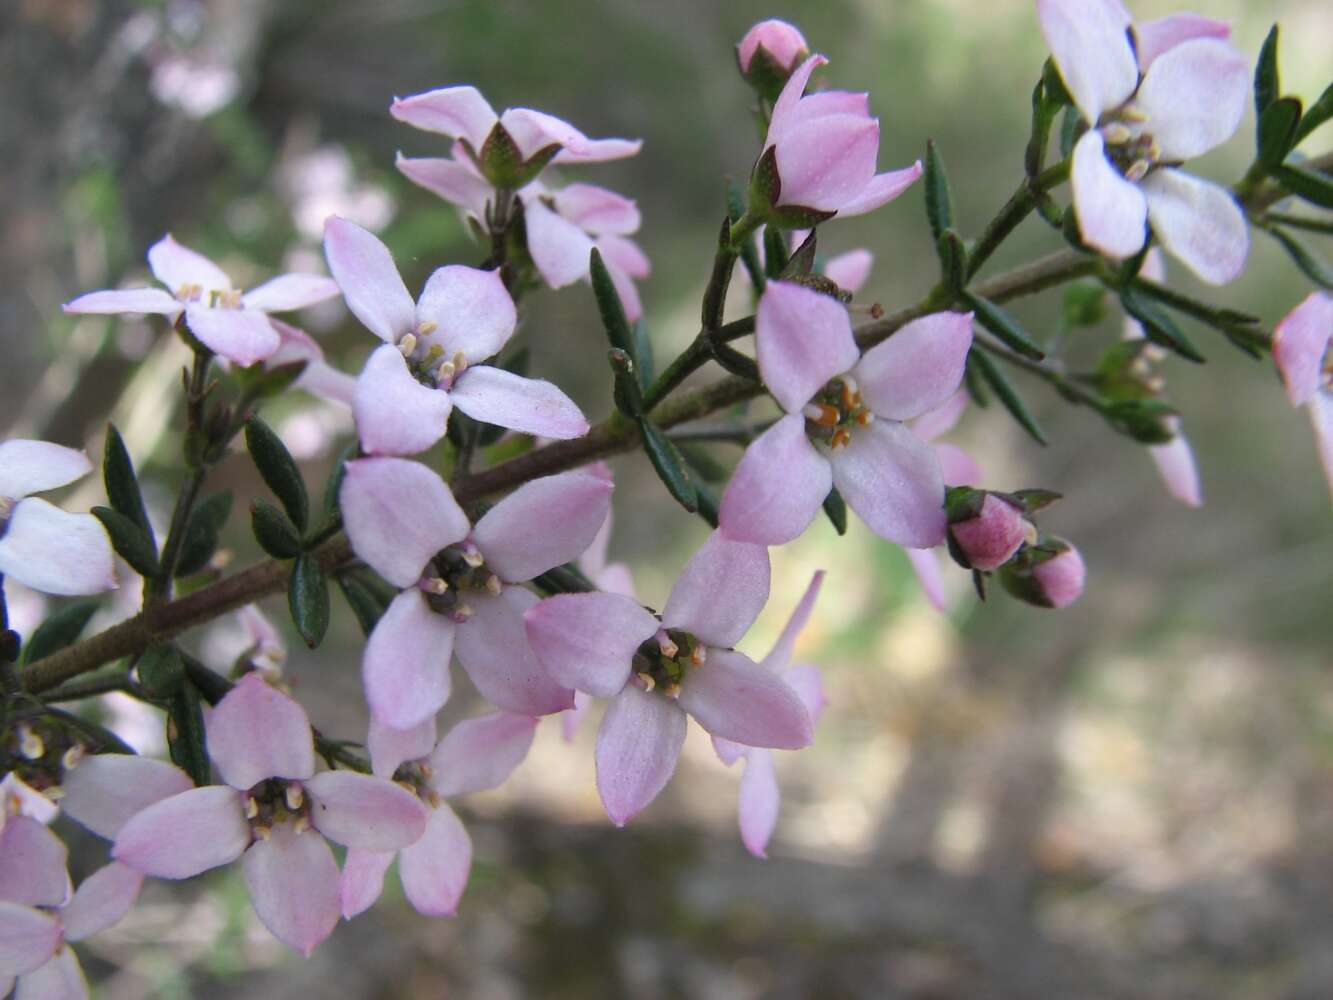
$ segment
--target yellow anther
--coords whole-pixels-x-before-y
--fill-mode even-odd
[[[26,724],[22,724],[18,728],[20,754],[28,760],[36,760],[45,755],[45,744],[41,737]]]
[[[418,342],[417,336],[412,333],[406,333],[399,343],[398,348],[405,358],[409,358],[415,353]]]
[[[427,336],[432,333],[438,328],[438,324],[433,321],[423,321],[416,326],[416,331],[419,336]]]
[[[1144,178],[1151,167],[1151,163],[1146,159],[1138,159],[1125,172],[1125,179],[1132,183],[1136,183]]]
[[[271,828],[264,826],[255,826],[253,829],[253,833],[261,840],[267,841],[271,835]]]
[[[82,746],[77,744],[68,748],[62,757],[62,765],[65,770],[69,770],[75,768],[81,761],[85,755],[85,751]]]
[[[443,595],[449,590],[449,585],[447,581],[442,578],[436,577],[424,579],[421,584],[421,589],[426,592],[437,595]]]
[[[462,550],[462,555],[465,563],[471,568],[478,568],[484,564],[484,557],[480,551],[473,545],[470,544]]]
[[[460,604],[455,608],[454,613],[456,620],[466,620],[471,618],[474,613],[473,609],[467,604]]]
[[[1147,113],[1137,106],[1130,104],[1120,109],[1119,115],[1123,120],[1138,123],[1147,122]]]
[[[663,686],[663,692],[667,697],[675,699],[679,697],[681,688],[679,684],[674,682],[669,682]]]
[[[675,658],[679,652],[679,646],[664,633],[658,637],[658,644],[663,656],[669,659]]]
[[[295,811],[301,808],[304,800],[303,787],[297,783],[292,783],[287,786],[285,793],[285,800],[287,805],[290,810]]]
[[[452,362],[446,362],[441,365],[437,371],[436,376],[437,383],[446,383],[451,382],[456,372],[456,368]]]
[[[872,411],[863,409],[857,413],[855,419],[858,425],[863,426],[868,426],[874,422],[874,415]]]
[[[1109,145],[1122,145],[1131,141],[1134,137],[1133,131],[1127,126],[1119,122],[1115,122],[1104,126],[1101,130],[1105,143]]]
[[[247,796],[245,800],[244,809],[244,814],[247,819],[252,819],[256,818],[259,812],[258,804],[253,796]]]
[[[695,647],[692,651],[690,656],[690,660],[693,666],[698,667],[703,665],[706,661],[706,649],[702,644]]]
[[[653,676],[647,673],[640,673],[637,676],[645,692],[652,692],[656,686],[656,682]]]
[[[57,802],[67,795],[65,791],[61,786],[50,786],[40,793],[51,802]]]
[[[840,427],[834,431],[830,442],[832,449],[836,450],[849,444],[851,439],[850,433],[846,428]]]
[[[485,585],[486,590],[493,596],[499,596],[502,589],[502,584],[498,576],[492,574],[487,579]]]
[[[459,349],[452,358],[452,363],[457,373],[460,374],[467,369],[469,363],[463,352]]]
[[[298,817],[293,825],[293,831],[297,834],[301,834],[310,829],[310,823],[309,818],[303,815]]]
[[[839,421],[839,412],[837,408],[829,404],[819,403],[812,403],[803,408],[803,415],[809,420],[817,425],[831,427],[836,426]]]

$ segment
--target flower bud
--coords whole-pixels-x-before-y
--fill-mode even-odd
[[[1051,608],[1063,608],[1075,602],[1081,595],[1085,584],[1086,568],[1079,552],[1067,541],[1054,537],[1049,537],[1025,551],[1023,555],[999,571],[1001,583],[1010,594],[1035,606]]]
[[[980,503],[950,504],[949,547],[954,559],[966,568],[984,571],[994,570],[1010,560],[1027,538],[1027,523],[1020,509],[996,494],[972,490],[971,494],[980,494]]]
[[[757,23],[750,28],[737,46],[737,60],[741,75],[764,98],[774,101],[791,74],[810,54],[806,40],[794,26],[781,20],[771,19]]]

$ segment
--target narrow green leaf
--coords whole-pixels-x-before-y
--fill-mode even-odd
[[[924,185],[927,215],[933,238],[938,242],[943,232],[953,227],[953,214],[951,194],[942,159],[933,140],[928,140],[924,174]]]
[[[196,786],[204,786],[211,782],[211,770],[206,747],[206,741],[200,693],[193,683],[185,679],[176,695],[168,702],[167,739],[171,760],[189,775]]]
[[[206,496],[196,506],[187,525],[174,575],[179,578],[187,577],[204,569],[217,550],[221,531],[230,515],[233,499],[230,491],[223,491]]]
[[[719,525],[719,499],[711,488],[696,479],[695,483],[697,508],[696,512],[712,529],[717,529]]]
[[[246,422],[245,436],[248,450],[262,478],[281,503],[299,533],[306,529],[308,522],[309,503],[306,489],[297,464],[277,434],[257,417]]]
[[[947,229],[940,236],[937,242],[937,253],[940,261],[942,278],[947,289],[954,295],[961,293],[966,282],[967,250],[963,240],[955,230]]]
[[[1164,444],[1174,439],[1175,433],[1167,418],[1177,415],[1177,411],[1159,400],[1139,399],[1112,402],[1104,411],[1103,415],[1111,427],[1141,443],[1151,445]]]
[[[278,396],[292,385],[306,369],[308,362],[303,360],[270,367],[261,362],[247,368],[233,367],[233,375],[239,385],[242,398],[250,403]]]
[[[696,480],[716,484],[725,484],[730,477],[732,471],[724,464],[716,459],[706,447],[696,442],[674,441],[679,451],[695,475]]]
[[[27,639],[23,645],[21,663],[26,666],[69,646],[78,638],[100,605],[96,600],[84,600],[65,605],[46,618]]]
[[[388,606],[375,591],[363,581],[359,574],[345,573],[335,577],[335,581],[357,620],[364,635],[368,638]]]
[[[1042,360],[1045,356],[1043,349],[1034,341],[1013,316],[999,306],[981,297],[968,292],[962,292],[962,298],[974,311],[979,322],[999,339],[1016,352],[1034,360]]]
[[[1273,176],[1290,192],[1307,201],[1320,207],[1333,209],[1333,177],[1313,170],[1294,166],[1280,166],[1273,171]]]
[[[92,753],[116,753],[132,755],[136,751],[114,733],[71,712],[67,712],[52,705],[46,705],[43,710],[44,715],[56,722],[64,729],[76,733],[79,737],[78,741]]]
[[[1330,83],[1315,102],[1306,110],[1298,126],[1293,145],[1297,145],[1317,128],[1333,117],[1333,83]]]
[[[294,624],[309,648],[314,649],[322,642],[328,628],[330,617],[330,604],[327,580],[314,557],[302,554],[294,563],[288,587],[289,608]]]
[[[89,511],[103,524],[116,552],[138,573],[146,579],[154,578],[159,571],[158,556],[152,541],[142,528],[120,512],[107,507],[96,506]]]
[[[1283,97],[1271,103],[1261,114],[1257,128],[1257,160],[1266,174],[1280,165],[1295,145],[1297,128],[1301,118],[1302,105],[1299,99],[1294,97]]]
[[[137,661],[136,670],[141,685],[145,692],[156,700],[165,701],[173,698],[179,693],[185,677],[185,667],[179,650],[173,645],[167,643],[150,646]]]
[[[651,340],[645,322],[641,319],[635,322],[633,330],[633,338],[635,347],[634,354],[641,389],[646,392],[653,382],[655,373],[654,356]]]
[[[1105,316],[1106,290],[1098,281],[1080,281],[1070,284],[1066,289],[1063,297],[1062,310],[1064,322],[1069,328],[1089,327],[1097,325]]]
[[[973,347],[969,354],[969,366],[974,365],[981,377],[995,394],[1005,408],[1032,438],[1042,445],[1048,444],[1048,439],[1020,396],[1004,374],[982,350]]]
[[[763,238],[764,248],[764,263],[766,277],[775,279],[781,276],[787,264],[790,254],[790,250],[785,236],[781,229],[775,226],[765,226]]]
[[[1300,270],[1314,283],[1327,290],[1333,290],[1333,272],[1322,260],[1289,234],[1275,226],[1266,229],[1280,244]]]
[[[630,358],[634,357],[633,335],[620,298],[599,250],[595,246],[590,253],[590,271],[591,283],[604,329],[611,347],[625,352]]]
[[[697,487],[690,476],[685,463],[674,445],[659,428],[646,419],[640,419],[639,424],[645,451],[654,469],[672,497],[688,512],[695,513],[698,509]]]
[[[252,532],[264,552],[277,559],[291,559],[302,553],[302,542],[295,528],[285,514],[274,505],[260,498],[254,498],[250,506]]]
[[[359,444],[353,440],[343,447],[336,456],[324,489],[322,504],[323,513],[326,519],[340,515],[340,497],[342,485],[346,474],[346,463],[356,457],[359,451]]]
[[[151,545],[156,546],[155,536],[145,508],[133,463],[121,436],[114,424],[108,424],[104,449],[103,478],[110,506],[142,529],[146,534]]]
[[[574,563],[567,563],[551,569],[533,579],[532,583],[545,594],[568,593],[587,593],[597,591],[597,587]]]
[[[607,353],[614,377],[613,398],[618,409],[624,416],[634,419],[641,417],[643,410],[643,402],[641,385],[635,373],[632,359],[626,352],[619,349],[612,349]]]
[[[972,402],[977,406],[984,409],[989,407],[990,395],[974,361],[975,356],[980,352],[971,352],[964,370],[964,379],[963,384]]]
[[[1264,42],[1257,60],[1253,84],[1255,114],[1261,116],[1270,105],[1277,100],[1281,90],[1278,58],[1279,26],[1275,23],[1271,28]]]
[[[1071,156],[1074,144],[1078,137],[1082,123],[1081,114],[1076,107],[1071,106],[1065,109],[1062,119],[1060,135],[1060,150],[1062,159],[1067,159]]]
[[[822,506],[825,514],[839,536],[845,535],[848,527],[848,511],[845,501],[837,489],[833,486],[823,502]]]
[[[1199,352],[1168,313],[1157,308],[1153,303],[1137,294],[1128,286],[1120,291],[1120,301],[1126,312],[1141,324],[1147,339],[1195,363],[1204,363],[1206,359]]]

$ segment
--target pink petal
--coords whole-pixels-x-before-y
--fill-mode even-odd
[[[775,672],[782,672],[789,666],[798,636],[803,630],[808,622],[825,575],[823,569],[815,572],[805,592],[790,616],[779,637],[770,651],[760,662],[761,666]]]
[[[493,190],[488,183],[465,165],[455,160],[440,158],[406,158],[399,154],[395,164],[400,172],[410,180],[480,219],[484,216],[486,205],[493,196]]]
[[[363,371],[357,379],[353,397],[353,411],[362,447],[369,454],[398,456],[415,454],[430,448],[445,435],[452,404],[449,393],[421,384],[410,371],[402,353],[392,345],[386,343],[372,352]]]
[[[364,650],[362,671],[367,700],[373,717],[380,725],[405,730],[421,725],[432,718],[448,700],[451,688],[449,664],[457,627],[452,620],[431,610],[424,593],[412,587],[393,600],[373,631]]]
[[[609,593],[559,594],[540,602],[524,615],[526,632],[532,648],[552,679],[563,686],[579,690],[600,698],[611,698],[622,689],[629,678],[632,659],[641,644],[651,638],[660,626],[657,619],[632,599]]]
[[[1311,399],[1309,405],[1309,412],[1321,463],[1331,494],[1333,494],[1333,393],[1321,392]]]
[[[678,706],[692,716],[708,732],[747,746],[795,749],[809,745],[813,735],[813,723],[799,696],[783,678],[734,651],[710,648],[704,665],[689,671],[681,685]]]
[[[388,248],[373,234],[351,222],[333,215],[325,223],[324,250],[331,273],[342,290],[347,306],[367,329],[389,343],[393,343],[413,329],[416,321],[416,307],[403,282]]]
[[[192,782],[184,772],[170,763],[135,755],[107,753],[84,757],[75,768],[66,771],[62,783],[65,794],[60,803],[65,813],[95,834],[106,839],[115,839],[122,827],[136,814],[154,803],[193,788]]]
[[[1147,206],[1143,190],[1125,179],[1106,157],[1104,140],[1098,131],[1090,130],[1075,144],[1071,174],[1073,197],[1082,238],[1088,245],[1115,259],[1122,259],[1133,255],[1141,249],[1146,238],[1145,227]]]
[[[788,413],[799,413],[812,396],[832,378],[851,369],[859,357],[846,308],[835,299],[799,285],[777,281],[768,283],[759,303],[756,316],[756,346],[758,363],[765,385]]]
[[[339,903],[343,919],[350,919],[370,908],[382,893],[384,877],[397,852],[377,852],[348,849],[339,881]]]
[[[828,60],[820,55],[812,55],[797,68],[788,79],[774,105],[765,145],[772,145],[782,136],[796,112],[810,77],[814,70],[820,66],[827,64]]]
[[[945,517],[943,509],[944,489],[941,471],[933,450],[903,425],[894,421],[878,420],[869,426],[855,430],[848,445],[831,453],[834,483],[850,506],[876,534],[898,544],[916,548],[932,548],[944,540]]]
[[[0,574],[41,592],[56,595],[87,595],[117,587],[112,549],[104,529],[92,515],[67,513],[39,498],[29,496],[14,507],[5,533],[0,539]]]
[[[604,263],[620,300],[628,321],[635,324],[643,316],[643,305],[637,287],[629,274],[608,254],[604,254]],[[598,244],[601,249],[606,250],[605,242],[615,237],[602,237]],[[632,243],[626,239],[623,243]]]
[[[244,294],[242,300],[246,307],[265,312],[283,312],[302,309],[338,296],[342,293],[337,283],[330,277],[314,274],[290,273],[275,277]]]
[[[1085,564],[1078,550],[1071,547],[1053,558],[1034,566],[1032,573],[1040,585],[1050,607],[1063,608],[1075,602],[1083,592],[1086,575]]]
[[[959,388],[973,335],[971,313],[942,312],[929,315],[907,324],[888,339],[866,352],[852,372],[864,399],[876,416],[904,420],[919,416],[947,401]]]
[[[1215,285],[1226,284],[1238,277],[1244,269],[1249,247],[1248,225],[1238,204],[1227,189],[1176,169],[1162,169],[1151,174],[1141,183],[1147,198],[1148,217],[1154,231],[1166,250],[1182,262],[1203,281]]]
[[[1042,33],[1051,51],[1066,86],[1086,121],[1095,123],[1103,113],[1118,107],[1133,93],[1138,83],[1138,64],[1126,33],[1129,23],[1122,6],[1112,0],[1037,0],[1037,11]]]
[[[591,706],[593,702],[592,696],[576,690],[574,698],[574,708],[561,712],[560,717],[562,737],[566,743],[573,743],[576,737],[578,729]]]
[[[15,499],[67,485],[88,474],[94,468],[83,451],[37,440],[12,439],[0,442],[0,496]]]
[[[781,185],[777,204],[801,206],[828,211],[838,211],[846,204],[855,204],[873,179],[880,136],[878,122],[853,114],[834,114],[794,125],[777,141],[776,163]]]
[[[728,767],[733,766],[736,762],[752,752],[757,752],[755,748],[750,748],[738,743],[715,736],[710,737],[715,752],[724,765]]]
[[[757,858],[767,858],[766,848],[775,828],[780,804],[780,796],[771,751],[757,750],[748,755],[739,790],[738,817],[742,840],[747,850]]]
[[[687,726],[686,715],[675,702],[659,693],[648,693],[633,684],[628,684],[611,702],[599,729],[595,749],[597,787],[608,816],[616,826],[623,826],[654,800],[672,776],[685,738]]]
[[[368,731],[367,748],[371,759],[373,773],[377,776],[390,779],[403,763],[423,759],[429,756],[436,744],[436,724],[433,716],[414,726],[404,729],[396,729],[371,720]],[[452,650],[452,629],[447,641]]]
[[[639,245],[634,240],[611,234],[601,234],[597,240],[597,244],[614,277],[616,267],[623,270],[627,276],[639,279],[646,279],[651,271],[651,262]]]
[[[608,549],[613,527],[613,514],[609,511],[589,546],[577,560],[578,568],[595,582],[606,566]],[[610,482],[614,482],[609,467],[603,462],[598,462],[586,468],[589,473],[601,476]]]
[[[197,286],[205,292],[230,290],[232,286],[229,277],[210,259],[176,242],[172,235],[168,234],[149,249],[147,256],[150,268],[157,279],[172,293],[177,293],[187,286]]]
[[[770,564],[767,550],[764,546],[732,540],[716,530],[689,561],[674,586],[662,614],[662,625],[667,628],[678,628],[690,633],[709,646],[731,647],[745,634],[767,601],[770,587]]]
[[[45,913],[17,903],[0,900],[0,976],[27,975],[45,965],[61,944],[61,925],[56,919]]]
[[[1316,290],[1278,323],[1274,331],[1272,350],[1274,360],[1284,381],[1288,397],[1294,407],[1311,401],[1319,391],[1322,380],[1323,360],[1333,334],[1333,296]]]
[[[916,575],[923,592],[931,604],[941,611],[947,611],[947,605],[939,559],[931,549],[903,548]]]
[[[339,871],[329,846],[320,834],[308,829],[297,834],[290,823],[281,823],[273,828],[268,838],[257,841],[245,854],[242,865],[244,876],[256,915],[277,939],[307,957],[332,932],[340,916],[338,893]]]
[[[61,811],[61,807],[22,780],[15,771],[10,771],[0,781],[0,800],[9,815],[21,815],[35,820],[45,826],[50,824]]]
[[[224,781],[234,788],[244,791],[269,778],[306,779],[314,773],[313,739],[309,719],[301,705],[269,684],[256,672],[244,676],[215,707],[207,722],[207,745],[209,754]]]
[[[823,274],[845,291],[856,293],[868,278],[873,265],[874,255],[867,249],[859,248],[835,256],[827,261],[823,269]]]
[[[69,880],[66,871],[67,850],[63,842],[44,825],[29,816],[9,816],[0,830],[0,900],[28,906],[55,907],[65,903]]]
[[[420,463],[394,458],[368,458],[348,462],[339,501],[352,549],[385,579],[401,588],[417,584],[427,563],[442,549],[465,538],[470,527],[466,517],[439,475]]]
[[[311,823],[326,837],[345,846],[374,851],[394,851],[415,842],[422,834],[426,820],[426,808],[416,795],[402,786],[386,779],[351,771],[323,771],[303,783],[311,804]]]
[[[282,341],[264,313],[254,309],[213,308],[192,304],[186,307],[186,320],[191,333],[213,352],[243,367],[247,367],[267,358],[278,350]]]
[[[496,367],[485,365],[469,368],[456,380],[450,392],[453,403],[462,411],[475,419],[521,432],[560,440],[581,437],[589,431],[589,424],[578,406],[558,387],[547,381],[523,377]]]
[[[970,398],[965,390],[960,389],[938,406],[912,421],[911,430],[924,440],[930,441],[953,429],[968,405]]]
[[[1150,447],[1149,451],[1170,494],[1185,505],[1196,508],[1202,506],[1202,491],[1198,472],[1193,453],[1188,441],[1180,431],[1176,420],[1175,436],[1167,443]]]
[[[874,175],[861,189],[859,193],[844,203],[838,211],[838,218],[846,218],[868,213],[899,197],[923,174],[923,168],[919,159],[912,166],[894,171]]]
[[[623,563],[610,563],[596,577],[594,581],[604,592],[635,598],[636,594],[631,572],[628,566]]]
[[[572,183],[557,191],[554,196],[556,210],[564,218],[593,235],[611,234],[628,235],[637,231],[641,223],[641,216],[634,201],[608,189],[584,183]]]
[[[420,840],[400,853],[400,876],[405,894],[414,908],[423,915],[440,917],[453,915],[467,883],[472,859],[471,840],[461,822],[447,804],[442,803],[431,811],[425,832]]]
[[[63,312],[71,314],[151,314],[176,315],[183,308],[182,303],[167,292],[157,288],[144,287],[90,292],[62,305]]]
[[[1141,71],[1145,73],[1157,57],[1186,41],[1196,38],[1213,38],[1225,41],[1230,37],[1230,27],[1225,23],[1190,13],[1177,13],[1150,21],[1137,23],[1134,27],[1138,63]]]
[[[541,716],[573,707],[572,692],[556,683],[538,661],[528,642],[523,623],[523,614],[539,600],[533,593],[518,587],[506,587],[498,598],[477,592],[467,597],[473,612],[472,618],[459,627],[456,645],[457,658],[483,697],[499,708],[522,715]]]
[[[800,31],[787,22],[776,19],[769,19],[757,23],[748,30],[737,47],[738,61],[742,73],[748,73],[755,54],[761,45],[778,66],[791,68],[798,57],[809,49]]]
[[[435,328],[423,339],[428,346],[440,345],[447,360],[462,352],[469,364],[477,364],[498,353],[513,335],[517,321],[516,307],[497,270],[486,271],[459,265],[438,268],[428,279],[417,305],[417,320],[423,324],[435,323]]]
[[[784,136],[790,133],[795,126],[834,115],[845,114],[870,120],[868,93],[830,90],[817,90],[804,96],[795,107],[784,128]]]
[[[932,447],[939,462],[944,482],[947,486],[976,485],[982,480],[982,473],[979,465],[968,453],[958,446],[946,443],[935,443]]]
[[[821,673],[818,668],[810,664],[799,664],[789,669],[785,675],[785,680],[797,694],[810,717],[812,724],[817,724],[828,701],[825,695]]]
[[[459,722],[445,735],[431,756],[432,775],[431,785],[438,794],[449,797],[495,788],[502,784],[525,759],[533,742],[538,719],[506,712],[496,712]]]
[[[575,560],[591,543],[608,513],[613,484],[604,478],[584,472],[574,471],[531,480],[500,501],[479,520],[470,538],[484,556],[487,566],[504,581],[524,582],[558,565]]]
[[[1027,523],[1021,512],[1013,504],[987,493],[976,516],[950,525],[948,530],[958,548],[972,568],[983,571],[993,570],[1009,560],[1026,539]]]
[[[115,859],[143,873],[161,878],[184,879],[235,860],[251,842],[251,830],[243,812],[240,792],[226,786],[209,786],[190,790],[155,803],[137,814],[124,825],[117,837],[111,854]]]
[[[470,86],[457,86],[437,89],[403,98],[395,98],[390,108],[393,117],[417,128],[467,140],[474,150],[479,150],[497,121],[497,117],[489,104],[475,88]]]
[[[14,1000],[88,1000],[89,995],[87,983],[76,954],[72,948],[63,948],[40,968],[22,977],[19,981]]]
[[[1244,114],[1250,87],[1250,72],[1247,59],[1226,42],[1211,38],[1198,38],[1173,47],[1155,60],[1142,81],[1134,103],[1148,116],[1144,128],[1153,136],[1165,161],[1178,161],[1198,156],[1219,145],[1234,134]]]
[[[577,225],[563,218],[538,201],[533,201],[525,209],[525,221],[529,251],[543,279],[551,288],[558,289],[573,283],[589,273],[591,251],[594,245],[593,240]]]
[[[525,108],[508,109],[501,118],[502,125],[508,130],[525,157],[529,157],[542,148],[554,142],[564,147],[552,161],[556,164],[602,162],[635,155],[641,147],[641,141],[616,138],[593,140],[565,121],[545,113]]]
[[[112,926],[125,916],[136,900],[144,878],[142,873],[119,862],[112,862],[99,869],[81,883],[68,904],[60,913],[66,940],[71,941],[83,940]]]

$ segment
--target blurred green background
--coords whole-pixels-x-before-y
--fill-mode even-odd
[[[1042,522],[1080,545],[1091,575],[1083,601],[1059,614],[997,598],[979,607],[961,571],[951,571],[955,608],[945,617],[925,604],[899,550],[856,527],[841,541],[824,522],[774,556],[774,599],[743,649],[761,655],[817,567],[830,576],[798,656],[823,666],[831,702],[812,750],[778,756],[785,803],[769,862],[750,860],[734,831],[736,780],[695,730],[672,786],[631,828],[616,832],[601,815],[593,784],[591,723],[571,749],[548,721],[530,758],[506,788],[465,801],[478,861],[458,919],[420,919],[394,894],[302,961],[257,929],[239,881],[224,872],[185,886],[152,885],[131,917],[83,952],[103,997],[1327,997],[1333,974],[1333,550],[1328,499],[1305,418],[1288,406],[1270,364],[1249,362],[1208,331],[1191,329],[1211,363],[1165,365],[1202,469],[1206,507],[1188,511],[1167,497],[1142,449],[1024,381],[1053,442],[1040,450],[996,410],[970,412],[954,438],[980,459],[992,487],[1048,486],[1067,496]],[[179,355],[150,323],[63,318],[58,305],[79,292],[143,278],[143,251],[165,231],[220,260],[245,284],[288,268],[318,268],[321,219],[337,211],[382,231],[413,290],[436,265],[481,259],[451,209],[396,174],[392,154],[444,155],[444,140],[395,123],[386,112],[391,96],[468,81],[496,105],[534,105],[593,134],[643,137],[638,158],[568,174],[637,197],[654,274],[644,287],[648,324],[662,358],[692,337],[727,177],[743,178],[757,149],[748,94],[735,74],[732,45],[755,19],[788,17],[830,58],[829,83],[868,91],[883,128],[881,170],[910,164],[933,137],[944,152],[962,225],[974,236],[1019,179],[1031,88],[1045,54],[1031,4],[965,0],[795,3],[465,0],[129,2],[14,0],[0,8],[0,228],[0,425],[8,436],[36,436],[97,450],[108,411],[126,433],[157,507],[169,511]],[[643,599],[656,603],[707,529],[667,502],[642,457],[619,458],[612,557],[631,562]],[[522,329],[538,372],[564,386],[595,420],[610,409],[593,297],[579,285],[528,299]],[[936,278],[919,188],[874,215],[824,227],[821,250],[873,249],[876,269],[860,298],[893,308],[915,300]],[[1282,21],[1283,90],[1313,98],[1333,74],[1333,17],[1326,0],[1208,1],[1199,12],[1233,21],[1237,45],[1253,56],[1273,19]],[[318,653],[293,650],[289,677],[319,726],[355,739],[364,723],[355,628],[347,617]],[[1309,290],[1271,242],[1257,236],[1246,277],[1212,297],[1276,321]],[[347,415],[294,399],[269,413],[318,482]],[[356,371],[372,340],[337,308],[305,317],[335,362]],[[1251,117],[1233,141],[1196,165],[1199,174],[1230,183],[1249,163]],[[1033,220],[1000,252],[992,271],[1056,248],[1055,235]],[[1054,329],[1058,292],[1014,307],[1033,332]],[[243,499],[262,490],[241,456],[217,475]],[[199,639],[215,663],[228,642],[224,626]],[[158,720],[121,717],[150,747]],[[1134,14],[1147,20],[1172,6],[1137,0]],[[239,529],[231,537],[241,564],[256,556]],[[101,847],[84,840],[79,864],[99,864]],[[463,690],[446,716],[479,710]],[[42,605],[19,594],[30,619]]]

